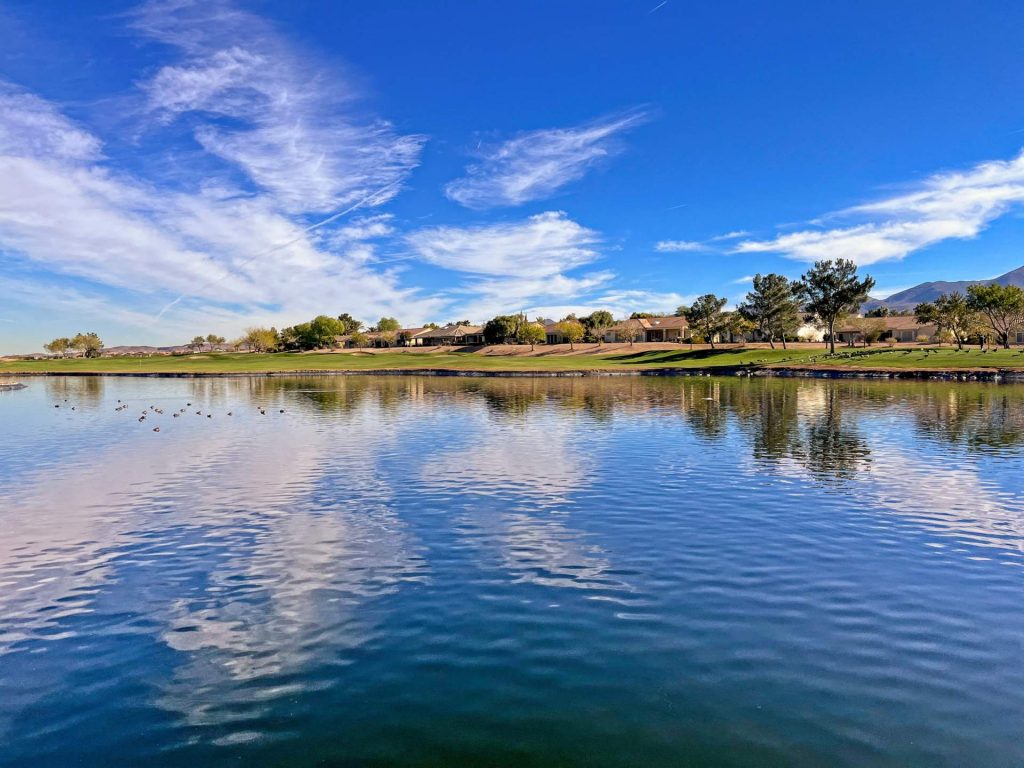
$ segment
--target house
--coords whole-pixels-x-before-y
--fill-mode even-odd
[[[610,343],[624,343],[629,342],[632,336],[632,341],[645,341],[645,329],[641,320],[637,319],[629,319],[620,322],[608,329],[604,335],[604,341]]]
[[[568,343],[566,339],[559,329],[560,322],[555,321],[544,324],[545,335],[547,344],[557,344]]]
[[[456,346],[479,345],[484,343],[482,326],[462,325],[449,325],[442,328],[426,329],[422,331],[414,337],[413,345],[432,346]]]
[[[640,318],[639,321],[644,333],[642,340],[648,342],[677,342],[682,343],[689,335],[688,323],[685,317],[675,316],[660,316],[662,317]]]
[[[920,338],[932,339],[938,331],[936,324],[921,324],[912,316],[890,316],[879,318],[856,318],[856,321],[848,321],[841,327],[836,329],[836,341],[844,343],[855,343],[864,339],[865,333],[877,329],[880,341],[894,340],[900,343],[910,343],[915,342]]]
[[[402,346],[423,346],[423,340],[422,334],[430,329],[423,327],[405,328],[399,330],[396,335],[396,344]]]

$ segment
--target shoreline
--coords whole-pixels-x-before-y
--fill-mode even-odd
[[[208,378],[240,378],[318,376],[406,376],[492,378],[589,378],[618,377],[705,377],[714,376],[752,378],[775,378],[859,379],[1008,383],[1024,383],[1024,369],[928,369],[856,368],[801,366],[769,367],[737,366],[698,368],[667,367],[644,369],[580,369],[548,370],[417,368],[345,369],[300,369],[281,371],[161,371],[157,372],[105,371],[7,371],[4,376],[13,379],[49,377]],[[0,391],[22,389],[23,383],[0,384]]]

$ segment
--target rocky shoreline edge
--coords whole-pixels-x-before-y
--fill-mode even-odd
[[[425,376],[481,378],[573,378],[596,377],[707,377],[711,376],[837,379],[859,379],[1013,383],[1024,383],[1024,370],[838,369],[793,367],[773,368],[743,367],[719,367],[715,368],[662,368],[617,370],[589,369],[546,371],[514,370],[470,370],[437,368],[417,369],[317,369],[278,371],[202,372],[148,372],[48,371],[14,372],[5,375],[11,378],[59,377],[204,378],[233,378],[311,376]],[[0,390],[24,388],[24,384],[0,384]]]

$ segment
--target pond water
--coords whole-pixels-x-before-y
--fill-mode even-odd
[[[413,376],[218,379],[77,378],[32,380],[28,389],[0,394],[0,765],[704,766],[1006,766],[1024,764],[1024,386],[755,379],[438,379]]]

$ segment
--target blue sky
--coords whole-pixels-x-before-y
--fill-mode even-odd
[[[879,296],[925,280],[990,277],[1023,265],[1024,142],[1024,5],[1009,2],[689,3],[680,0],[486,3],[375,2],[327,3],[37,3],[14,0],[0,11],[0,351],[31,351],[53,336],[96,329],[107,343],[181,343],[199,332],[232,335],[253,324],[288,325],[321,313],[349,312],[367,321],[391,314],[406,324],[467,318],[478,321],[507,310],[556,317],[571,311],[666,310],[709,290],[738,301],[757,271],[798,276],[814,258],[851,257],[877,278]]]

